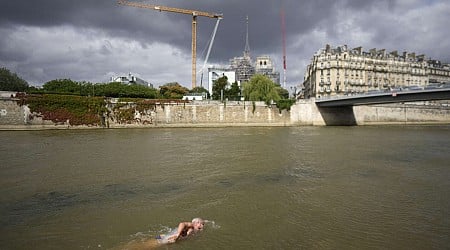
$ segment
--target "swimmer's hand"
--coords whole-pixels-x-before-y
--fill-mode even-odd
[[[169,243],[175,243],[178,238],[178,235],[174,235],[170,237],[167,239],[168,244]]]

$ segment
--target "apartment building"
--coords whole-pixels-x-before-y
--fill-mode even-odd
[[[305,98],[330,96],[337,95],[348,95],[371,92],[372,91],[386,91],[398,88],[411,88],[425,86],[431,83],[441,83],[450,81],[450,69],[449,64],[444,64],[435,60],[427,60],[424,55],[417,55],[413,53],[404,52],[400,54],[396,51],[388,52],[384,49],[372,49],[368,51],[363,51],[362,47],[348,49],[346,45],[340,46],[333,48],[329,45],[315,53],[306,70],[303,84]]]

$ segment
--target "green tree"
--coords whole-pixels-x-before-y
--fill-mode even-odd
[[[80,94],[81,96],[81,85],[77,82],[73,81],[69,79],[55,79],[57,80],[52,80],[48,82],[46,82],[43,86],[43,90],[48,93],[70,94]]]
[[[285,89],[280,86],[278,86],[277,85],[276,90],[278,93],[281,99],[289,99],[289,94],[288,90]]]
[[[5,68],[0,68],[0,91],[12,91],[23,92],[27,90],[29,86],[27,82],[21,78],[16,74]]]
[[[273,101],[277,101],[281,99],[276,89],[276,85],[270,79],[265,76],[259,74],[255,74],[250,80],[250,81],[243,84],[243,93],[245,100],[254,101],[264,101],[268,106]]]
[[[228,80],[226,76],[225,76],[218,78],[219,79],[213,81],[212,96],[213,99],[216,100],[220,100],[222,91],[224,92],[223,94],[225,95],[226,86],[228,85]]]
[[[226,92],[225,96],[230,100],[234,100],[236,101],[240,100],[240,87],[239,87],[237,82],[235,81],[231,86],[231,88],[227,89],[226,88],[225,94]]]
[[[183,96],[184,95],[189,92],[189,89],[180,85],[179,83],[175,82],[170,82],[172,83],[168,83],[160,87],[160,93],[163,98],[170,99],[181,99]]]

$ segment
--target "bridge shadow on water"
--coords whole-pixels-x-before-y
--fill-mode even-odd
[[[357,125],[356,119],[354,114],[353,107],[351,106],[343,106],[341,107],[318,107],[320,113],[324,121],[327,126],[352,126]]]

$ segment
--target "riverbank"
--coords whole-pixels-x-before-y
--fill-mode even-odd
[[[6,125],[0,125],[0,131],[5,131],[12,130],[10,131],[43,130],[80,130],[103,129],[141,129],[164,128],[215,128],[238,127],[289,127],[294,125],[289,124],[259,123],[219,123],[214,124],[208,123],[210,124],[166,124],[154,125],[132,124],[127,124],[110,126],[109,128],[100,126],[86,126],[82,125],[78,126],[66,125]]]
[[[449,101],[424,102],[376,105],[335,108],[318,108],[313,99],[297,101],[289,111],[281,110],[274,106],[268,106],[262,102],[235,102],[197,101],[182,103],[121,102],[117,100],[108,100],[105,107],[95,114],[91,113],[87,114],[89,121],[96,121],[91,124],[80,124],[80,120],[84,119],[82,112],[78,112],[77,121],[72,121],[69,116],[63,116],[68,112],[61,108],[54,112],[44,109],[43,113],[31,110],[29,106],[20,102],[16,98],[0,99],[0,130],[13,130],[84,129],[143,128],[186,128],[243,127],[275,127],[298,126],[363,125],[423,125],[450,124],[450,106]]]

